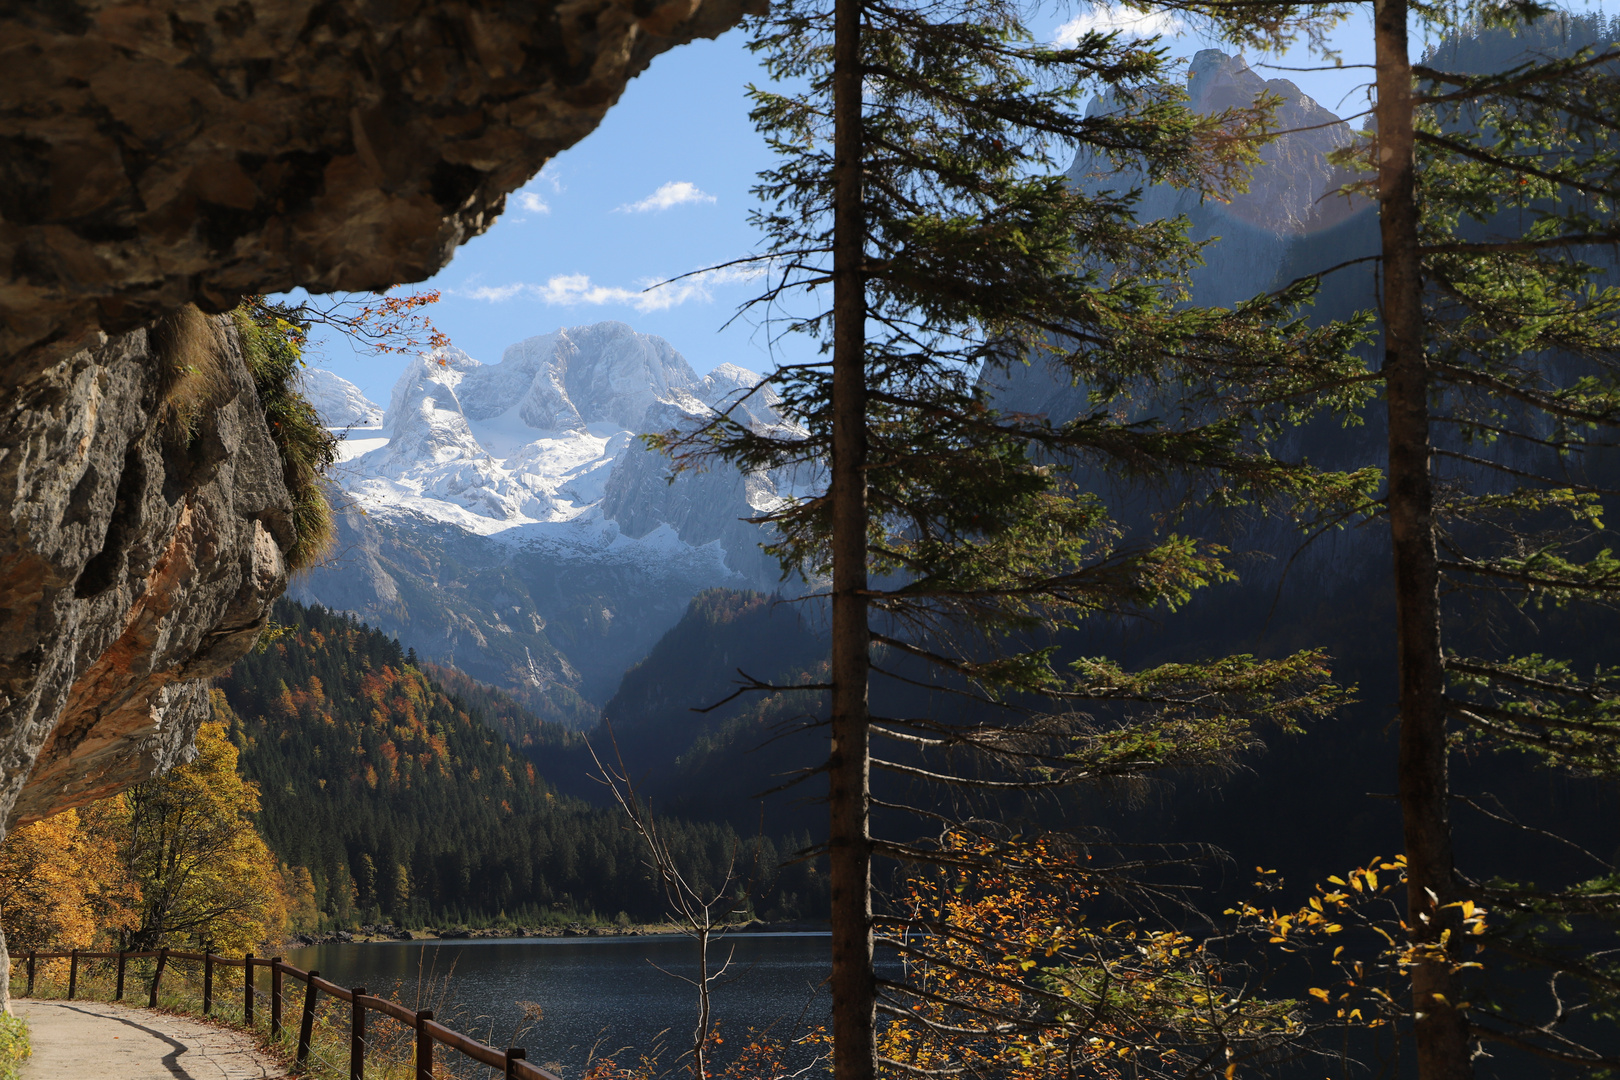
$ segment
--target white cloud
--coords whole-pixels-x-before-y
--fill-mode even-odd
[[[765,271],[762,264],[702,271],[680,279],[659,284],[659,279],[645,279],[640,289],[596,284],[585,274],[556,275],[541,284],[519,282],[496,286],[476,286],[455,290],[456,295],[497,303],[524,295],[548,306],[607,305],[625,305],[640,313],[665,310],[692,301],[712,301],[711,286],[735,284],[759,277]]]
[[[1102,33],[1119,32],[1127,38],[1143,38],[1157,36],[1176,36],[1186,28],[1184,22],[1172,13],[1162,11],[1140,12],[1120,5],[1105,2],[1092,4],[1091,8],[1060,26],[1055,33],[1054,44],[1071,47],[1086,33],[1094,31]]]
[[[700,190],[695,184],[685,181],[672,181],[662,185],[651,195],[637,202],[618,207],[616,211],[636,213],[651,211],[662,211],[681,204],[701,202],[714,203],[716,198]]]
[[[550,214],[551,208],[546,198],[538,190],[542,185],[549,188],[553,194],[561,194],[564,189],[553,161],[548,163],[525,184],[524,188],[513,193],[509,199],[509,210],[514,210],[516,214],[514,220],[523,221],[529,216]]]

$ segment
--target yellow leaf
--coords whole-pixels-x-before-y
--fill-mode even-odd
[[[1327,990],[1318,988],[1311,988],[1308,992],[1310,996],[1314,997],[1326,1004],[1329,1000],[1329,994]]]

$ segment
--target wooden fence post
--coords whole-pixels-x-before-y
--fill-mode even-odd
[[[117,959],[115,1000],[121,1001],[123,999],[126,967],[126,952],[121,948],[118,952]]]
[[[505,1052],[504,1071],[505,1080],[513,1080],[515,1073],[514,1065],[517,1061],[526,1059],[526,1050],[522,1048],[514,1048],[508,1047]]]
[[[274,957],[270,960],[271,980],[271,1040],[279,1040],[282,1034],[283,992],[282,958]]]
[[[149,996],[149,1008],[156,1008],[158,1003],[160,979],[166,965],[168,953],[168,947],[160,948]]]
[[[29,951],[27,963],[27,983],[24,997],[32,997],[35,986],[36,962],[36,953],[34,949]]]
[[[431,1021],[434,1015],[431,1009],[418,1012],[416,1047],[415,1080],[433,1080],[433,1038],[426,1028],[426,1022]]]
[[[75,948],[70,951],[70,975],[67,999],[71,1001],[75,999],[78,968],[78,956],[79,950]]]
[[[203,1004],[202,1009],[204,1016],[210,1015],[213,1005],[213,955],[205,944],[204,959],[203,986]]]
[[[302,1063],[306,1061],[310,1053],[313,1023],[316,1009],[316,1000],[318,992],[315,981],[319,971],[312,969],[307,972],[306,991],[302,1012],[299,1040],[296,1052],[296,1061]]]
[[[365,1024],[365,1009],[360,999],[368,991],[363,987],[352,988],[350,1071],[350,1080],[364,1080]]]
[[[253,973],[254,955],[250,952],[244,955],[244,1023],[250,1030],[254,1025],[254,977]]]

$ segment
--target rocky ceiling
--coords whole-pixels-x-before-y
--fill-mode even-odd
[[[0,7],[0,391],[11,388],[104,333],[127,331],[191,301],[210,311],[227,310],[243,295],[302,287],[317,291],[374,289],[427,278],[503,210],[504,199],[555,154],[590,133],[632,78],[669,47],[726,30],[761,0],[16,0]]]

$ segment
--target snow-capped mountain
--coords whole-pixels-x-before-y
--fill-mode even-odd
[[[774,588],[778,571],[759,551],[760,529],[744,521],[788,494],[787,477],[743,476],[726,468],[683,473],[671,484],[669,461],[644,447],[637,435],[694,425],[728,407],[758,427],[781,424],[759,375],[727,363],[702,378],[667,342],[613,321],[532,337],[507,348],[498,364],[485,364],[456,349],[415,357],[400,376],[385,413],[339,376],[324,372],[311,380],[311,398],[331,426],[345,435],[335,478],[351,506],[342,518],[338,555],[294,588],[300,597],[351,611],[398,634],[427,658],[446,660],[490,681],[541,690],[562,686],[600,701],[613,691],[617,679],[679,616],[693,593],[710,586]]]
[[[405,508],[490,536],[527,524],[567,522],[594,515],[617,460],[640,447],[634,436],[695,422],[757,387],[760,375],[726,364],[702,379],[664,339],[637,333],[622,323],[606,322],[530,338],[507,348],[499,364],[483,364],[455,348],[415,358],[397,383],[379,434],[387,442],[351,458],[344,487],[365,502]],[[755,423],[778,423],[764,391],[744,405]]]
[[[308,368],[303,372],[302,391],[328,426],[337,429],[378,427],[382,424],[384,413],[383,409],[365,397],[358,387],[333,372],[318,368]]]

